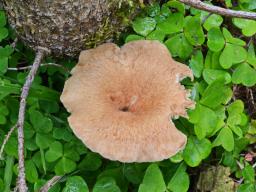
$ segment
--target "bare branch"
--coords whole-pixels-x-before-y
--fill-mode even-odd
[[[59,180],[63,177],[61,176],[54,176],[53,178],[48,181],[45,185],[40,188],[39,192],[48,192],[50,188],[54,186],[55,184],[59,182]]]
[[[60,64],[54,63],[44,63],[40,64],[41,67],[46,66],[53,66],[62,68],[68,72],[70,72],[67,68]],[[32,65],[28,65],[30,66],[20,67],[12,68],[8,68],[8,70],[13,71],[17,71],[31,69],[32,67]]]
[[[181,2],[185,4],[198,9],[225,16],[230,17],[234,17],[247,19],[256,20],[256,13],[253,12],[239,11],[227,9],[220,7],[204,3],[199,0],[178,0]]]
[[[27,192],[28,190],[26,183],[25,176],[24,152],[24,129],[23,131],[24,124],[25,112],[26,104],[26,100],[31,86],[36,74],[42,60],[46,52],[49,52],[49,50],[45,48],[39,47],[38,47],[35,59],[30,71],[23,86],[21,94],[20,105],[19,110],[17,128],[18,126],[18,154],[19,158],[18,165],[19,170],[18,179],[18,186],[19,192]]]
[[[0,150],[0,160],[4,158],[3,157],[2,155],[3,155],[4,148],[10,137],[13,132],[17,126],[17,124],[15,124],[9,131],[5,137]]]

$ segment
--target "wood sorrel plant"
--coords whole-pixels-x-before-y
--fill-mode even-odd
[[[26,172],[25,178],[29,191],[54,191],[68,191],[75,189],[82,192],[91,191],[95,192],[110,191],[117,191],[162,192],[166,191],[181,192],[200,190],[205,189],[198,183],[199,175],[207,175],[208,180],[214,181],[207,190],[213,191],[218,189],[213,183],[219,183],[218,178],[212,177],[207,168],[214,166],[216,170],[224,170],[222,180],[229,180],[221,184],[225,189],[234,188],[241,192],[255,191],[255,159],[254,146],[256,129],[255,123],[251,116],[253,108],[247,104],[254,104],[256,77],[256,68],[255,45],[256,21],[224,16],[189,7],[178,1],[171,0],[161,4],[154,4],[145,8],[138,17],[131,21],[131,30],[122,34],[125,42],[141,39],[157,40],[165,45],[176,60],[186,64],[192,69],[195,79],[192,83],[189,79],[183,80],[183,84],[186,88],[191,90],[191,97],[197,104],[195,110],[190,110],[188,120],[181,118],[175,120],[176,127],[187,136],[188,141],[184,150],[168,160],[149,164],[124,164],[107,160],[99,155],[88,150],[73,134],[67,122],[68,114],[60,103],[59,98],[65,81],[69,75],[69,70],[73,67],[75,62],[67,58],[55,60],[45,56],[44,63],[30,88],[30,93],[27,98],[27,113],[24,113],[24,163]],[[17,121],[21,89],[33,61],[34,53],[19,42],[14,41],[14,34],[6,22],[5,12],[0,11],[0,141],[3,151],[0,162],[0,191],[6,192],[15,188],[18,172],[18,145],[16,131],[4,142],[5,136]],[[236,5],[227,0],[214,5],[237,10],[249,11],[255,15],[256,4],[251,1],[240,1]],[[191,1],[181,1],[187,4]]]

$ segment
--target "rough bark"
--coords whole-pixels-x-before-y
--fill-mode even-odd
[[[53,55],[63,55],[74,56],[79,53],[82,49],[92,47],[105,41],[111,40],[111,38],[123,29],[139,7],[139,0],[4,0],[5,11],[7,11],[10,24],[16,31],[19,36],[26,44],[34,49],[39,46],[49,48]]]

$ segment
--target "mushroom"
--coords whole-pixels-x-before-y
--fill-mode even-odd
[[[176,80],[188,76],[193,78],[191,70],[185,65],[177,62],[173,60],[168,50],[164,45],[157,41],[140,40],[128,43],[120,48],[116,45],[112,43],[108,43],[101,45],[94,49],[87,50],[81,52],[78,63],[72,71],[72,76],[66,81],[63,92],[61,96],[61,100],[66,108],[72,114],[68,119],[70,125],[77,137],[81,139],[88,148],[95,152],[99,153],[106,158],[123,162],[151,162],[166,159],[174,155],[179,151],[183,149],[186,144],[186,136],[176,128],[171,119],[177,116],[186,116],[186,109],[194,106],[194,102],[188,99],[188,93],[182,85]]]

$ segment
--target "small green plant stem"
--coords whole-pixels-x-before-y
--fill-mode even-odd
[[[7,155],[6,159],[6,163],[4,175],[4,179],[5,187],[3,192],[9,192],[11,191],[10,188],[12,180],[13,173],[14,157],[12,156]]]
[[[45,175],[46,173],[46,164],[45,160],[44,151],[41,147],[40,149],[40,152],[42,165],[44,170]]]

